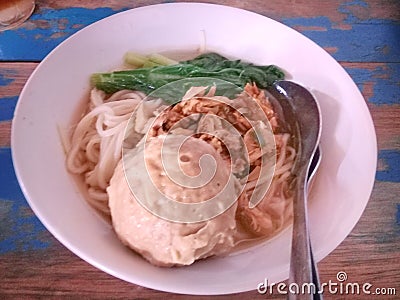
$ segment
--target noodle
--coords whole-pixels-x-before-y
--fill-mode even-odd
[[[292,217],[293,193],[290,188],[293,179],[291,171],[296,157],[296,153],[290,133],[283,133],[279,131],[278,118],[263,91],[258,89],[255,85],[247,85],[245,90],[252,98],[254,103],[246,103],[246,97],[240,95],[232,102],[235,107],[227,109],[226,104],[222,103],[216,104],[212,101],[214,90],[209,91],[207,95],[203,96],[205,89],[200,87],[190,91],[190,99],[181,102],[163,112],[150,129],[149,125],[155,118],[156,112],[167,107],[160,100],[142,101],[146,95],[140,92],[124,90],[115,93],[108,97],[104,92],[95,89],[91,90],[89,105],[86,113],[75,127],[71,140],[71,147],[67,154],[67,168],[72,173],[82,175],[87,186],[89,195],[89,204],[104,214],[110,215],[110,209],[108,203],[108,195],[106,190],[109,185],[115,169],[121,160],[123,143],[125,138],[125,130],[133,131],[135,138],[131,141],[133,148],[149,128],[150,137],[165,134],[173,125],[184,117],[197,112],[217,115],[229,121],[241,134],[249,154],[249,175],[244,189],[239,198],[236,214],[236,219],[240,224],[239,228],[244,228],[245,232],[239,230],[236,240],[236,244],[246,241],[275,235],[286,226]],[[276,148],[276,161],[275,170],[271,184],[266,194],[256,207],[249,209],[249,202],[258,185],[266,183],[266,178],[259,178],[261,173],[262,158],[265,154],[254,138],[255,132],[248,120],[242,117],[248,115],[255,119],[253,104],[261,108],[272,127]],[[199,134],[195,137],[204,140],[210,144],[225,158],[229,155],[218,137],[226,134],[221,124],[209,124],[204,120],[202,126],[214,128],[215,136],[211,136],[207,134]],[[237,165],[237,174],[245,168],[246,163],[241,157],[231,163]],[[133,127],[129,122],[131,115],[137,109],[134,121]],[[220,100],[224,97],[213,97]]]
[[[67,156],[67,167],[70,172],[76,174],[83,174],[85,182],[88,186],[89,200],[89,204],[103,213],[109,215],[108,198],[106,191],[108,185],[113,174],[114,170],[121,158],[122,143],[124,138],[125,129],[132,113],[140,102],[144,99],[145,95],[140,92],[124,90],[115,93],[107,99],[105,93],[93,88],[90,95],[90,100],[87,114],[80,120],[75,129],[71,139],[71,146]]]

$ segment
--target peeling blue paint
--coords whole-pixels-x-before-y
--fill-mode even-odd
[[[34,215],[30,210],[21,191],[17,180],[14,171],[11,158],[11,149],[7,148],[0,149],[0,164],[1,168],[0,177],[0,254],[16,251],[28,251],[45,249],[52,245],[48,240],[42,237],[46,229]],[[385,170],[377,172],[376,179],[382,181],[400,182],[400,151],[382,150],[379,154],[379,159],[383,159],[387,167]],[[398,224],[400,224],[400,204],[398,204],[396,218]],[[14,199],[12,200],[4,200],[6,199]]]
[[[53,49],[60,43],[83,27],[118,12],[110,8],[102,8],[90,9],[74,7],[70,8],[56,10],[46,9],[41,9],[30,18],[22,27],[12,30],[5,31],[0,33],[0,60],[5,60],[14,61],[18,60],[29,61],[36,61],[41,60]]]
[[[382,165],[385,165],[385,169],[384,170],[380,170],[376,172],[376,180],[380,181],[393,182],[400,182],[400,151],[396,150],[381,150],[378,155],[378,159],[382,161]]]
[[[15,175],[11,157],[11,148],[0,148],[0,237],[0,255],[12,251],[27,251],[44,249],[50,246],[50,242],[46,240],[42,237],[47,231],[30,209],[19,186],[18,182]]]
[[[340,5],[343,7],[356,6],[364,7],[367,8],[368,7],[368,3],[362,0],[352,0],[354,1],[349,1],[344,3],[344,4]]]
[[[384,104],[400,104],[400,63],[386,63],[386,64],[378,66],[374,69],[359,68],[347,67],[346,70],[357,85],[362,92],[367,84],[372,85],[373,93],[371,97],[367,100],[371,103],[379,105]]]
[[[20,204],[27,205],[23,194],[20,188],[17,178],[16,178],[12,162],[11,153],[11,148],[0,148],[0,167],[1,165],[0,172],[0,199],[11,199],[15,200]]]
[[[332,55],[338,60],[355,61],[367,61],[396,62],[400,59],[400,22],[381,19],[373,19],[361,20],[354,16],[349,8],[355,6],[366,7],[366,3],[362,1],[352,1],[339,7],[338,12],[346,15],[344,22],[349,28],[340,28],[326,16],[319,16],[312,18],[284,18],[280,20],[287,25],[296,28],[300,27],[302,33],[323,47],[337,49]],[[43,59],[51,50],[68,37],[83,27],[113,14],[127,9],[114,10],[106,7],[91,9],[75,7],[57,10],[43,9],[33,15],[21,28],[7,31],[0,33],[0,60],[16,60],[35,61]],[[326,29],[322,31],[314,27]]]
[[[345,20],[346,20],[347,23],[355,23],[359,20],[358,19],[351,11],[350,8],[356,8],[358,9],[367,8],[370,6],[365,1],[355,0],[357,1],[352,1],[344,3],[339,6],[338,11],[347,15]]]
[[[398,62],[400,57],[400,22],[377,19],[364,20],[353,23],[346,21],[344,23],[349,25],[349,29],[344,29],[336,28],[337,24],[332,23],[330,19],[323,16],[311,18],[284,18],[282,22],[291,27],[297,28],[301,28],[300,32],[324,48],[332,48],[337,50],[330,54],[337,60],[341,61],[364,62]],[[318,30],[313,28],[318,27]]]
[[[363,9],[368,9],[368,5],[365,1],[356,0],[339,5],[338,12],[345,15],[344,23],[347,27],[338,28],[338,25],[325,16],[319,16],[312,18],[282,18],[283,23],[299,30],[322,47],[333,49],[332,56],[339,61],[366,62],[386,62],[373,69],[349,67],[345,68],[362,91],[368,84],[372,85],[373,92],[368,101],[374,104],[399,104],[400,97],[400,22],[383,19],[371,19],[361,20],[351,11],[359,7]],[[60,10],[40,9],[21,28],[7,31],[0,33],[0,60],[15,61],[37,61],[41,60],[62,41],[87,25],[125,9],[115,10],[106,7],[93,9],[74,7]],[[0,254],[18,251],[28,251],[45,249],[51,246],[51,242],[42,236],[48,232],[30,209],[19,186],[15,175],[9,148],[0,148]],[[385,168],[376,172],[376,181],[400,182],[400,150],[380,150],[379,157]],[[13,115],[18,96],[0,98],[0,121],[11,120]],[[0,77],[0,86],[7,86],[15,80],[6,73],[2,73]],[[400,226],[400,204],[396,205],[396,223]],[[173,0],[166,0],[165,3],[174,2]]]
[[[6,86],[13,82],[15,79],[7,77],[5,74],[1,74],[0,72],[0,86]]]
[[[319,16],[312,18],[286,18],[282,21],[290,27],[301,28],[300,32],[314,41],[322,47],[328,49],[334,49],[332,56],[337,60],[341,61],[364,62],[399,62],[400,54],[400,22],[396,21],[376,18],[361,19],[354,15],[351,9],[368,9],[369,5],[364,1],[357,0],[341,4],[338,8],[338,12],[345,15],[342,25],[333,22],[327,17],[323,16]],[[343,29],[343,25],[347,25]]]
[[[18,98],[18,96],[13,96],[11,97],[6,97],[0,98],[0,121],[12,120],[14,112],[15,108]]]

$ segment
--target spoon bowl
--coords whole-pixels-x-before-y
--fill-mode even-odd
[[[309,165],[319,143],[321,132],[321,115],[319,106],[313,95],[304,87],[294,82],[282,80],[274,83],[275,95],[274,95],[279,101],[282,108],[282,112],[285,119],[285,123],[289,124],[297,142],[298,150],[298,156],[296,160],[294,174],[305,166],[303,165]]]

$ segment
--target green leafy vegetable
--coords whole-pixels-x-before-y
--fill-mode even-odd
[[[153,92],[166,84],[187,78],[196,78],[205,77],[223,80],[242,88],[248,83],[255,82],[259,88],[268,88],[273,82],[284,78],[284,73],[277,67],[273,65],[265,66],[258,66],[238,60],[230,60],[216,53],[207,53],[190,60],[167,66],[158,66],[122,71],[118,71],[110,73],[96,73],[91,76],[91,82],[95,87],[108,93],[112,93],[124,89],[138,90],[148,94]],[[181,92],[175,95],[175,99],[182,96]]]

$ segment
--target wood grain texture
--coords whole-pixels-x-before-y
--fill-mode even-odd
[[[0,65],[0,97],[7,97],[18,96],[21,92],[24,85],[38,64],[36,63],[12,63],[2,62]]]
[[[360,220],[347,238],[328,256],[319,263],[321,282],[335,281],[338,271],[345,271],[348,276],[347,282],[370,283],[375,287],[397,288],[397,296],[335,295],[325,293],[325,299],[399,299],[400,285],[400,172],[400,56],[395,47],[399,45],[400,1],[395,0],[387,1],[374,0],[368,1],[308,1],[304,0],[274,1],[253,0],[249,1],[222,0],[202,2],[228,5],[254,11],[282,22],[298,30],[321,45],[337,59],[351,76],[363,94],[373,119],[377,135],[379,154],[378,170],[371,198]],[[165,2],[153,0],[90,0],[86,1],[70,0],[63,1],[47,0],[37,0],[35,14],[21,29],[0,34],[0,81],[0,299],[206,299],[210,297],[170,294],[145,288],[124,282],[98,270],[76,256],[57,241],[36,218],[24,199],[14,174],[10,148],[11,119],[18,96],[37,63],[20,61],[39,61],[60,42],[81,28],[103,17],[126,9]],[[255,291],[244,293],[214,297],[218,299],[286,299],[281,295],[260,295]]]
[[[283,2],[279,1],[249,0],[251,1],[231,0],[206,0],[200,2],[208,3],[232,6],[249,10],[255,11],[267,16],[275,16],[279,18],[283,16],[290,17],[301,17],[310,18],[321,15],[330,15],[335,22],[341,22],[346,18],[346,14],[341,14],[336,12],[337,8],[345,2],[340,0],[322,1],[292,0]],[[139,0],[135,1],[127,0],[88,0],[83,2],[79,0],[60,1],[56,0],[37,0],[38,7],[57,9],[72,7],[85,7],[89,8],[108,7],[118,10],[125,8],[132,8],[168,2],[199,2],[195,0],[162,1],[156,0]],[[373,1],[352,1],[350,11],[356,15],[361,19],[375,18],[393,20],[400,20],[400,3],[396,0],[383,1],[379,0]]]
[[[10,142],[11,134],[11,121],[3,121],[1,122],[0,123],[0,147],[10,147],[10,146],[11,140]]]
[[[314,1],[310,3],[306,1],[288,1],[283,4],[279,1],[253,1],[222,0],[204,2],[209,3],[228,5],[253,11],[279,21],[299,31],[317,43],[328,51],[338,60],[344,61],[387,62],[398,62],[400,55],[400,41],[395,37],[400,35],[400,29],[399,16],[400,6],[398,1],[373,1],[369,2],[359,1]],[[0,54],[0,60],[24,61],[38,61],[42,59],[57,45],[83,27],[116,13],[145,5],[164,3],[166,1],[89,1],[84,3],[77,1],[39,1],[33,16],[18,29],[0,33],[0,43],[2,47]],[[388,15],[383,17],[384,12]]]
[[[205,297],[169,294],[126,283],[96,269],[80,259],[66,249],[47,232],[42,237],[51,241],[52,246],[48,249],[39,251],[10,253],[0,256],[0,294],[7,297],[21,297],[26,296],[35,297],[44,296],[73,298],[88,297],[95,299],[101,299],[111,297],[115,299],[162,299],[166,297],[173,299],[210,299]],[[348,282],[359,283],[370,283],[375,287],[393,287],[400,290],[400,277],[399,266],[400,254],[398,250],[399,234],[395,218],[391,213],[396,203],[400,190],[400,184],[377,182],[370,201],[361,219],[347,239],[327,257],[319,263],[321,282],[336,281],[336,274],[340,271],[346,272],[348,276]],[[260,295],[255,291],[251,291],[234,295],[214,297],[218,299],[286,299],[281,295]],[[364,295],[342,295],[338,296],[326,294],[325,299],[366,299]],[[397,299],[387,296],[382,299]]]
[[[347,70],[366,70],[370,72],[365,76],[356,76],[360,73],[354,72],[352,78],[359,87],[367,103],[372,116],[377,133],[378,145],[378,149],[392,149],[400,147],[400,139],[399,135],[400,129],[400,102],[398,97],[393,99],[399,103],[391,105],[385,104],[381,105],[378,103],[385,103],[387,98],[385,98],[377,103],[371,103],[372,99],[377,93],[384,94],[387,89],[398,86],[396,87],[400,93],[400,88],[396,82],[391,82],[391,78],[390,74],[374,74],[374,70],[378,68],[383,68],[388,65],[384,63],[357,63],[341,62],[342,66]],[[37,67],[38,63],[0,63],[0,78],[3,78],[0,82],[0,108],[3,98],[16,97],[20,94],[25,83],[35,68]],[[11,122],[11,117],[8,121],[0,122],[0,127],[5,130],[0,130],[0,146],[5,147],[10,146],[9,137]],[[385,76],[383,82],[379,85],[373,76]],[[400,63],[396,64],[400,69]]]
[[[21,92],[24,85],[31,74],[36,67],[38,63],[0,63],[0,147],[10,147],[11,123],[12,113],[18,97]],[[5,112],[6,108],[11,108],[11,112]]]

